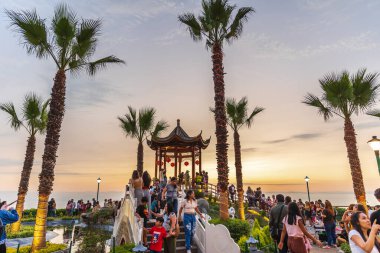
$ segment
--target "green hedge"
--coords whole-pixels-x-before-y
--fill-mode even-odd
[[[243,221],[238,219],[229,219],[225,221],[218,219],[214,219],[210,220],[211,225],[212,224],[221,224],[226,226],[235,242],[238,242],[241,237],[245,235],[246,236],[248,236],[250,233],[250,225],[247,221]]]
[[[136,245],[132,243],[128,243],[128,244],[121,245],[116,247],[115,249],[115,253],[130,253],[134,252],[132,250],[135,246]]]
[[[343,243],[340,247],[341,250],[345,253],[351,253],[351,249],[348,243]]]
[[[58,251],[63,250],[67,248],[67,245],[63,244],[54,244],[47,242],[47,247],[38,251],[38,253],[52,253]],[[30,253],[31,251],[31,246],[24,246],[26,247],[21,247],[19,253]],[[16,253],[17,251],[16,249],[7,247],[7,253]]]

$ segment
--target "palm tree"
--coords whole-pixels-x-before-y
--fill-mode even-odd
[[[25,198],[28,191],[29,181],[34,159],[34,155],[36,147],[36,137],[37,133],[43,134],[46,129],[48,114],[47,108],[48,108],[49,101],[43,102],[41,98],[32,93],[26,95],[24,101],[22,109],[22,118],[19,117],[12,102],[8,103],[0,104],[0,109],[8,114],[11,127],[17,132],[22,126],[29,134],[24,162],[19,185],[16,209],[20,217],[18,221],[12,224],[11,230],[14,234],[20,230],[21,220],[23,214]]]
[[[51,58],[55,64],[57,69],[54,79],[51,95],[50,109],[48,117],[45,145],[42,162],[42,170],[39,176],[39,194],[37,216],[32,247],[32,253],[40,249],[46,247],[46,221],[48,200],[52,190],[54,178],[54,169],[55,167],[60,134],[65,108],[66,78],[66,71],[77,74],[84,70],[90,75],[95,75],[97,71],[105,67],[110,63],[125,63],[115,56],[110,56],[93,61],[91,59],[95,52],[101,28],[101,20],[83,19],[78,19],[75,13],[65,4],[60,4],[55,9],[55,13],[49,28],[47,27],[45,19],[40,18],[35,10],[17,12],[6,9],[6,13],[10,19],[11,25],[14,29],[21,37],[21,42],[25,47],[28,54],[33,54],[40,59]]]
[[[375,99],[380,85],[377,82],[378,73],[367,73],[366,69],[361,69],[355,74],[350,75],[348,71],[344,71],[340,73],[329,73],[319,80],[323,93],[320,98],[309,93],[305,98],[303,103],[317,108],[319,113],[323,116],[325,121],[335,116],[342,118],[344,121],[344,139],[346,146],[352,176],[354,192],[358,203],[360,203],[366,206],[366,199],[365,190],[358,152],[355,129],[351,119],[351,115],[364,112],[371,108],[375,103]]]
[[[241,36],[243,29],[243,25],[248,19],[248,15],[254,12],[254,9],[250,7],[239,8],[234,18],[232,14],[236,7],[235,5],[230,5],[228,0],[202,0],[202,13],[197,19],[193,13],[186,13],[178,17],[179,21],[187,26],[191,37],[195,41],[201,41],[204,37],[206,40],[206,48],[211,50],[212,54],[214,89],[214,104],[215,111],[214,115],[216,128],[215,132],[217,141],[216,146],[216,151],[218,178],[218,188],[220,191],[220,217],[225,220],[228,219],[228,175],[229,171],[228,166],[228,146],[227,139],[228,135],[227,126],[227,120],[225,106],[225,91],[224,78],[223,55],[223,46],[226,41],[229,44],[236,40]]]
[[[165,121],[158,121],[155,125],[155,116],[156,112],[154,108],[149,107],[140,109],[137,116],[137,111],[130,106],[128,107],[129,112],[123,117],[118,117],[120,122],[120,126],[123,130],[127,137],[138,139],[137,161],[137,169],[141,177],[143,173],[143,155],[144,157],[143,148],[143,142],[147,137],[148,135],[157,136],[169,126]]]
[[[244,207],[243,184],[242,168],[241,155],[241,148],[239,130],[241,127],[246,126],[249,128],[252,126],[253,120],[256,115],[265,109],[261,107],[257,107],[248,115],[248,102],[246,97],[244,97],[238,102],[234,99],[227,99],[226,103],[226,107],[228,124],[231,128],[234,134],[234,142],[235,162],[236,174],[238,197],[238,205],[239,209],[238,211],[240,219],[245,220]]]

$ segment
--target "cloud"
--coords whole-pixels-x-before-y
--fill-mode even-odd
[[[360,34],[317,45],[307,45],[302,48],[297,48],[280,41],[273,39],[266,34],[248,34],[243,40],[244,43],[248,43],[249,46],[255,48],[255,56],[261,58],[281,58],[288,59],[305,58],[332,52],[343,52],[366,51],[380,48],[380,44],[374,37],[374,32],[368,31]]]
[[[251,147],[249,148],[243,148],[242,147],[241,152],[244,152],[248,153],[257,151],[257,148]]]
[[[287,138],[278,139],[262,142],[268,144],[273,144],[287,142],[293,140],[304,140],[313,139],[319,137],[323,135],[323,133],[306,133],[302,134],[299,134],[291,136]]]
[[[188,31],[183,27],[179,28],[173,29],[166,33],[158,37],[157,37],[153,40],[156,45],[165,46],[169,46],[175,44],[179,42],[180,38],[184,38],[184,37],[188,36]]]

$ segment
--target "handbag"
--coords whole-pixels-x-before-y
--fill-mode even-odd
[[[280,219],[283,209],[285,205],[283,205],[280,210],[279,214],[277,218],[277,222],[275,223],[273,227],[271,227],[270,232],[271,236],[273,239],[273,240],[277,241],[281,238],[278,238],[279,232],[279,225]]]

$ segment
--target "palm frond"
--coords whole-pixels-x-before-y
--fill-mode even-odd
[[[255,108],[250,115],[246,120],[246,124],[248,128],[250,128],[253,122],[254,117],[261,112],[265,110],[265,108],[261,107],[255,107]]]
[[[148,107],[147,108],[143,108],[139,110],[138,120],[138,124],[140,129],[140,133],[142,136],[149,132],[153,127],[154,120],[156,111],[155,110],[154,108]]]
[[[30,93],[25,96],[23,106],[23,112],[24,122],[26,122],[28,126],[28,128],[32,130],[32,132],[37,127],[39,118],[41,113],[40,108],[42,108],[42,101],[40,97],[33,93]]]
[[[10,102],[11,103],[8,103],[0,104],[0,110],[1,110],[7,113],[9,117],[9,121],[11,125],[11,127],[17,131],[20,127],[22,125],[22,121],[19,119],[15,109],[14,104]]]
[[[236,100],[233,98],[227,98],[226,101],[226,111],[228,124],[229,124],[231,128],[235,130],[237,128],[236,121]]]
[[[225,39],[226,37],[227,42],[232,42],[232,41],[237,39],[241,36],[243,29],[243,24],[248,21],[248,16],[256,11],[251,7],[243,7],[241,8],[240,8],[235,16],[235,17],[228,30]]]
[[[42,108],[39,110],[41,111],[40,116],[38,122],[37,128],[40,133],[43,134],[45,133],[47,125],[48,117],[48,107],[50,104],[50,99],[48,99],[42,104]]]
[[[167,122],[165,121],[161,121],[157,122],[157,123],[154,128],[154,131],[151,133],[152,137],[156,137],[160,135],[160,133],[167,129],[169,126]]]
[[[186,13],[182,15],[180,15],[179,14],[178,19],[181,23],[186,24],[191,37],[194,41],[198,41],[202,40],[202,30],[201,26],[198,21],[192,13]]]
[[[17,12],[10,10],[5,10],[6,15],[10,18],[11,23],[10,26],[14,28],[14,31],[21,35],[21,42],[25,47],[28,54],[35,54],[37,58],[42,58],[46,57],[50,54],[49,50],[50,46],[48,42],[48,35],[45,23],[45,21],[39,17],[35,10],[29,11],[25,11]]]
[[[308,93],[304,100],[301,102],[303,103],[317,108],[320,115],[321,114],[323,116],[325,121],[329,120],[333,115],[333,114],[330,108],[322,102],[319,98],[312,94]]]
[[[54,17],[53,17],[51,26],[54,33],[55,44],[59,47],[60,61],[64,66],[66,60],[69,48],[76,34],[76,28],[78,21],[76,18],[76,14],[65,4],[59,4],[55,9]]]
[[[108,56],[92,62],[87,63],[86,65],[88,74],[91,75],[95,75],[99,70],[104,69],[108,66],[108,64],[116,63],[117,64],[124,64],[126,63],[122,60],[114,56]]]
[[[82,21],[80,27],[77,32],[76,37],[76,43],[73,44],[71,54],[72,60],[76,60],[76,56],[77,58],[86,60],[87,59],[94,54],[96,48],[97,42],[97,38],[100,34],[102,24],[100,19],[92,20],[94,19],[86,19]]]
[[[373,111],[369,111],[365,114],[372,116],[379,118],[380,118],[380,110],[371,110]]]
[[[378,93],[379,86],[380,86],[377,82],[378,73],[370,73],[366,74],[366,69],[360,69],[356,74],[352,76],[351,80],[353,87],[353,91],[354,99],[353,97],[352,107],[356,110],[357,114],[360,111],[364,112],[370,109],[375,103],[376,97]]]
[[[139,130],[137,125],[136,110],[134,109],[130,106],[128,106],[128,110],[129,112],[123,117],[118,117],[118,118],[120,122],[120,126],[123,130],[127,137],[129,136],[133,138],[138,138],[139,136]]]

